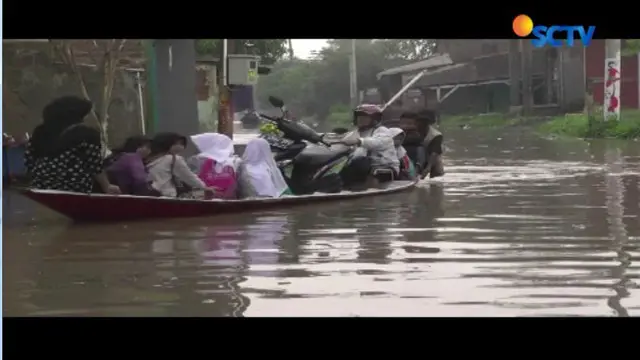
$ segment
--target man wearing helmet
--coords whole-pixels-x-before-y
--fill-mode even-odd
[[[350,164],[343,172],[343,179],[345,183],[349,184],[365,182],[371,178],[372,171],[376,169],[389,169],[398,175],[399,167],[399,162],[393,140],[393,137],[388,128],[381,126],[382,116],[383,111],[379,105],[363,104],[354,109],[354,117],[353,121],[356,129],[345,136],[342,141],[346,145],[359,147],[356,153],[361,152],[364,156],[354,158]]]

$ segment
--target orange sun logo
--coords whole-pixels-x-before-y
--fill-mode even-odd
[[[533,22],[531,18],[527,15],[521,14],[514,18],[512,26],[514,33],[520,37],[525,37],[532,33],[533,27]]]

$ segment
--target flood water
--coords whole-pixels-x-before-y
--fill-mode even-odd
[[[414,192],[338,203],[296,207],[291,209],[194,219],[102,225],[75,225],[19,196],[4,193],[4,315],[59,316],[640,316],[640,179],[640,144],[547,140],[523,131],[479,134],[470,130],[447,134],[446,176],[440,181],[422,186]]]

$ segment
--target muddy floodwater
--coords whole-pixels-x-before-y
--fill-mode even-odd
[[[374,198],[208,218],[97,225],[75,225],[18,195],[4,193],[3,306],[5,315],[50,316],[640,316],[640,143],[592,142],[543,139],[524,130],[479,134],[472,129],[447,134],[446,177],[408,193]]]

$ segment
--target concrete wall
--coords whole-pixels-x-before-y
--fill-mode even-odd
[[[561,81],[559,102],[561,106],[562,110],[569,112],[578,112],[583,110],[584,106],[584,102],[585,88],[586,84],[584,74],[584,46],[578,45],[570,48],[564,47],[559,49],[560,53],[558,59],[560,66]]]
[[[48,43],[3,43],[3,132],[19,136],[27,132],[31,133],[36,126],[41,123],[41,112],[44,106],[54,98],[64,95],[81,95],[77,80],[68,70],[65,65],[55,63],[50,47]],[[109,112],[110,117],[108,130],[109,140],[113,146],[123,141],[126,137],[140,132],[140,118],[138,93],[134,73],[118,71],[112,97],[112,102]],[[84,68],[84,72],[88,90],[92,99],[99,99],[101,90],[101,80],[96,73],[89,68]]]
[[[187,136],[199,133],[200,129],[198,118],[198,112],[196,90],[195,51],[194,39],[155,39],[153,46],[156,63],[156,107],[158,111],[157,117],[156,132],[177,132]]]
[[[198,119],[201,132],[212,131],[216,131],[218,116],[218,97],[217,74],[216,66],[212,64],[204,64],[198,63],[196,67],[196,84],[198,115]]]
[[[3,114],[4,122],[3,131],[18,136],[33,130],[41,121],[41,109],[50,101],[59,96],[73,94],[81,96],[77,81],[63,64],[56,64],[52,57],[52,53],[48,43],[18,42],[3,44],[4,57],[3,78]],[[112,146],[117,146],[127,137],[141,132],[138,90],[135,72],[119,71],[113,93],[112,104],[110,110],[109,141]],[[183,121],[179,118],[173,125],[177,126],[179,131],[187,134],[200,131],[215,131],[218,116],[217,112],[218,94],[215,65],[204,62],[196,66],[194,87],[197,98],[196,102],[197,124]],[[90,96],[94,99],[99,99],[101,79],[87,67],[84,72],[89,88]],[[145,115],[149,123],[147,128],[151,130],[150,103],[143,74],[143,84]],[[131,57],[137,59],[144,54],[140,43],[129,43],[140,47],[128,51],[137,55]],[[168,74],[168,57],[164,56],[164,64]],[[79,43],[73,46],[83,50],[85,44]],[[164,129],[161,124],[159,132],[168,128],[165,120]],[[172,63],[177,56],[175,48]]]

